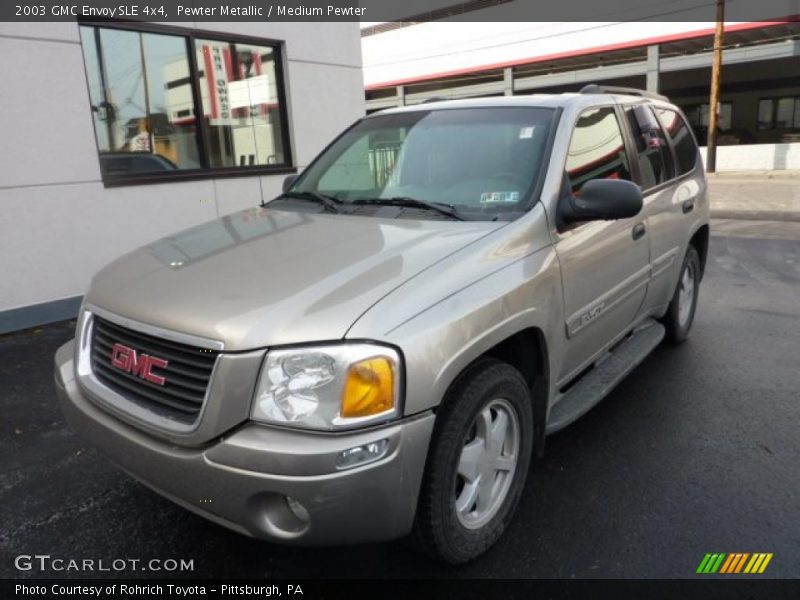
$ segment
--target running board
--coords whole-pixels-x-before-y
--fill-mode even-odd
[[[633,331],[632,335],[627,338],[592,369],[563,394],[551,410],[546,429],[546,434],[554,433],[572,423],[591,409],[652,352],[665,336],[665,327],[652,319],[647,319]]]

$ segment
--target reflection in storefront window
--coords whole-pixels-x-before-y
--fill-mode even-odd
[[[241,44],[230,44],[217,41],[196,40],[197,63],[202,70],[200,90],[207,135],[206,142],[211,167],[223,167],[278,164],[285,163],[278,98],[274,50],[270,47]]]
[[[147,30],[138,31],[128,26],[100,26],[81,25],[80,31],[101,168],[105,181],[130,182],[140,176],[162,178],[173,172],[189,171],[193,174],[223,168],[227,170],[258,167],[262,170],[285,169],[291,162],[286,126],[280,75],[280,47],[276,45],[241,43],[196,38],[190,31],[185,34]]]
[[[103,28],[80,27],[94,121],[102,168],[105,175],[113,176],[147,172],[200,168],[200,163],[193,110],[194,101],[190,82],[186,41],[182,37]]]

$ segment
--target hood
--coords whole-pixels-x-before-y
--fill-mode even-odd
[[[284,344],[341,339],[353,322],[381,298],[424,269],[500,227],[505,223],[382,219],[369,217],[289,212],[266,208],[250,209],[194,227],[131,252],[103,268],[94,279],[85,300],[117,315],[167,329],[222,341],[227,352]]]

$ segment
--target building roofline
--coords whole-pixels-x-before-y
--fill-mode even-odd
[[[591,47],[579,50],[529,57],[435,73],[418,77],[407,78],[367,85],[364,89],[371,91],[401,85],[405,85],[428,82],[446,78],[504,68],[575,57],[651,45],[685,40],[712,35],[715,31],[714,26],[682,33],[658,36],[614,44]],[[726,32],[745,31],[765,27],[777,26],[795,22],[799,19],[800,15],[792,15],[779,20],[742,23],[726,26]],[[369,69],[369,64],[363,66]]]

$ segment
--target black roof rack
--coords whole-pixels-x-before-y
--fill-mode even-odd
[[[666,96],[656,93],[635,88],[613,86],[609,86],[594,84],[588,84],[581,89],[579,93],[584,94],[598,94],[603,93],[632,95],[664,101],[669,101]]]

